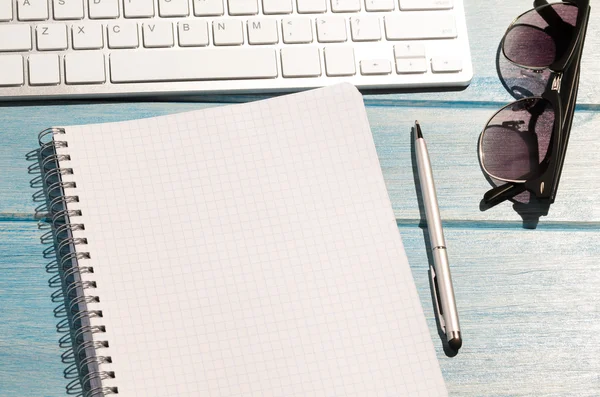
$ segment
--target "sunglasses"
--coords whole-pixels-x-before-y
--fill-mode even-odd
[[[590,10],[589,0],[573,0],[556,3],[535,0],[535,8],[517,17],[507,29],[501,44],[504,57],[511,63],[521,68],[533,71],[524,78],[535,78],[535,74],[548,70],[550,74],[545,90],[542,95],[523,98],[503,107],[489,119],[479,138],[479,159],[481,167],[488,179],[495,187],[485,193],[482,205],[488,209],[506,200],[524,203],[530,202],[533,197],[550,204],[554,201],[565,157],[575,106],[579,81],[580,63]]]

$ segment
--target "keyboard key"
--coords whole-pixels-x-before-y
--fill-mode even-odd
[[[209,43],[208,22],[201,20],[190,20],[192,21],[180,22],[178,24],[178,29],[179,45],[183,47],[198,46],[207,46]]]
[[[437,73],[445,73],[458,72],[462,71],[462,63],[460,59],[453,58],[447,57],[435,57],[431,59],[432,72]]]
[[[332,12],[356,12],[361,10],[360,0],[331,0],[331,8]]]
[[[412,42],[414,43],[409,43],[397,45],[394,46],[394,52],[396,58],[425,58],[426,54],[424,45],[420,43],[416,43]]]
[[[449,12],[427,11],[420,12],[400,13],[393,15],[384,16],[385,24],[386,37],[390,40],[430,39],[454,38],[457,36],[455,19],[453,14]]]
[[[278,41],[278,35],[277,24],[276,20],[272,19],[252,19],[247,22],[248,40],[249,44],[253,45],[268,44],[276,44]]]
[[[95,23],[81,23],[72,25],[72,42],[73,48],[78,50],[83,49],[99,49],[103,47],[103,38],[102,25]]]
[[[56,85],[60,83],[59,56],[55,54],[33,54],[29,56],[29,81],[30,85]]]
[[[111,82],[116,83],[162,81],[181,81],[227,79],[241,79],[274,78],[278,75],[275,49],[254,47],[255,48],[206,48],[199,51],[164,50],[128,52],[120,51],[110,55]]]
[[[193,0],[194,8],[194,16],[220,16],[224,14],[223,0]]]
[[[297,9],[298,13],[323,13],[327,11],[326,0],[297,0]]]
[[[254,15],[258,14],[258,0],[228,0],[229,12],[230,15]]]
[[[427,10],[448,9],[453,9],[453,4],[452,0],[400,0],[400,10]]]
[[[312,33],[311,20],[307,18],[295,18],[293,19],[282,19],[282,25],[283,39],[284,43],[288,44],[301,43],[308,43],[312,42],[313,38]]]
[[[52,24],[48,25],[38,25],[36,28],[37,46],[38,50],[44,51],[51,50],[63,50],[67,48],[67,30],[65,25],[61,24]]]
[[[132,48],[136,48],[139,46],[138,29],[135,23],[123,22],[125,23],[112,24],[108,25],[107,29],[108,33],[108,46],[113,49]]]
[[[365,9],[370,12],[381,11],[390,11],[394,10],[394,0],[365,0]]]
[[[263,6],[263,10],[264,14],[289,14],[293,12],[292,5],[292,0],[262,0]]]
[[[427,62],[425,58],[396,58],[396,70],[398,74],[404,74],[423,73],[427,72]]]
[[[124,12],[124,16],[127,18],[145,18],[153,17],[155,12],[154,9],[154,4],[153,0],[123,0]]]
[[[18,0],[17,3],[18,19],[21,21],[27,21],[44,20],[48,19],[48,4],[47,0]]]
[[[83,0],[53,0],[54,20],[75,20],[84,18],[84,11]]]
[[[175,45],[174,44],[173,28],[171,22],[160,22],[152,23],[148,23],[143,25],[143,37],[144,47],[151,48],[171,47]]]
[[[24,84],[24,76],[23,59],[21,55],[0,55],[0,86],[19,86]]]
[[[31,30],[28,24],[16,24],[14,25],[0,25],[0,51],[24,51],[31,50],[32,46]]]
[[[119,7],[118,0],[88,0],[88,10],[90,19],[94,19],[115,18],[119,17]]]
[[[183,17],[189,15],[188,2],[187,0],[158,0],[159,13],[160,17]]]
[[[344,42],[347,40],[346,23],[344,17],[322,17],[316,19],[317,38],[319,42],[325,43],[336,42]]]
[[[321,67],[319,51],[317,47],[302,46],[298,47],[289,47],[281,49],[282,73],[284,77],[317,77],[321,75]]]
[[[67,84],[91,84],[104,83],[106,80],[105,74],[104,55],[100,52],[94,52],[87,51],[79,53],[70,53],[65,55],[65,79]]]
[[[381,31],[379,18],[374,16],[365,16],[361,17],[353,17],[350,19],[352,36],[352,41],[377,41],[381,40]]]
[[[362,60],[360,63],[361,74],[366,75],[386,75],[391,73],[392,71],[391,65],[389,60],[381,59],[375,60]]]
[[[12,0],[0,0],[0,21],[11,21],[12,19]]]
[[[324,48],[324,57],[327,76],[348,76],[356,74],[356,71],[354,55],[354,50],[352,47],[340,46],[334,46]]]
[[[241,20],[233,19],[229,19],[227,20],[213,21],[213,40],[215,45],[242,45],[244,42],[243,25]]]

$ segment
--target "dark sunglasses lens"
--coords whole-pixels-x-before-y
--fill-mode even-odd
[[[493,117],[483,131],[480,144],[482,165],[485,171],[493,178],[503,180],[523,181],[534,177],[541,172],[540,165],[547,154],[554,125],[555,115],[553,107],[547,100],[539,98],[528,98],[516,102],[504,108]]]
[[[505,35],[503,42],[503,50],[506,57],[511,61],[522,66],[534,68],[542,68],[547,67],[560,58],[569,50],[574,37],[578,11],[578,7],[569,3],[561,3],[542,6],[527,12],[516,20]]]

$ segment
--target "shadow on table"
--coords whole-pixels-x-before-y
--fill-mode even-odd
[[[32,98],[11,100],[0,102],[0,108],[22,106],[58,106],[81,105],[148,103],[204,103],[227,104],[244,103],[267,99],[310,89],[290,89],[286,91],[278,89],[271,92],[265,91],[260,93],[242,92],[221,94],[217,93],[173,93],[157,94],[151,93],[129,94],[118,94],[114,97],[108,96],[78,96],[58,98]],[[388,88],[373,89],[365,88],[358,88],[363,95],[425,94],[430,93],[459,92],[466,90],[468,86],[438,87]]]
[[[93,341],[85,342],[79,345],[77,350],[72,341],[85,336],[78,331],[72,334],[73,329],[93,328],[81,322],[85,319],[80,315],[87,312],[84,299],[80,301],[76,291],[87,287],[84,282],[76,279],[76,273],[66,265],[76,260],[77,256],[70,255],[71,244],[59,244],[55,238],[55,233],[66,233],[70,230],[66,222],[56,223],[60,218],[50,217],[51,209],[61,205],[60,210],[54,211],[57,216],[62,212],[67,214],[64,200],[50,200],[50,192],[62,191],[62,182],[58,172],[42,173],[42,168],[49,172],[48,164],[41,159],[56,153],[53,146],[49,146],[44,149],[34,150],[26,154],[26,160],[31,162],[28,171],[30,175],[37,175],[30,181],[30,187],[39,190],[32,195],[33,202],[37,204],[35,211],[35,217],[39,220],[37,228],[45,232],[41,237],[41,244],[46,246],[42,254],[44,258],[49,261],[45,267],[46,272],[51,275],[48,281],[48,286],[52,289],[51,300],[57,305],[54,309],[54,316],[57,320],[56,331],[61,335],[58,346],[64,350],[61,356],[62,363],[67,365],[63,372],[64,378],[69,382],[66,386],[66,394],[72,396],[83,397],[86,393],[80,380],[81,373],[79,367],[90,359],[80,357],[87,351],[81,347],[92,346]],[[75,239],[69,239],[76,245]],[[75,308],[79,308],[79,312],[74,312]],[[51,225],[57,226],[54,231]],[[60,186],[60,189],[50,188]],[[79,324],[77,328],[73,324]]]
[[[549,83],[551,72],[547,69],[534,71],[525,69],[517,66],[508,61],[503,55],[502,50],[502,42],[499,43],[496,55],[496,69],[501,83],[508,93],[516,100],[534,96],[540,96],[546,89]],[[524,192],[509,200],[513,203],[513,209],[523,218],[523,227],[529,229],[533,229],[537,228],[540,217],[548,215],[549,203],[545,200],[539,200],[528,192]],[[505,183],[488,176],[482,169],[483,174],[492,187],[496,187]],[[490,208],[482,200],[480,203],[480,210],[485,211]]]

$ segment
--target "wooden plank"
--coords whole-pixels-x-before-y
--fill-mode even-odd
[[[369,109],[369,117],[388,190],[398,219],[420,219],[414,177],[416,171],[412,166],[410,127],[416,118],[420,121],[430,154],[443,220],[510,221],[522,224],[522,217],[514,211],[511,203],[506,202],[485,212],[479,211],[479,205],[484,193],[490,188],[479,166],[477,147],[479,135],[486,122],[496,109],[487,107],[466,109],[462,107],[446,108],[396,108],[392,111],[383,107],[374,108]],[[600,214],[597,205],[600,195],[600,180],[592,170],[600,168],[600,158],[595,154],[600,144],[596,137],[600,121],[600,113],[580,111],[575,117],[557,199],[550,209],[549,215],[542,218],[542,223],[555,222],[598,222]]]
[[[481,197],[489,187],[480,169],[477,154],[478,136],[486,121],[497,110],[492,106],[474,106],[468,107],[401,107],[371,106],[367,110],[384,175],[397,218],[418,222],[420,218],[412,165],[410,129],[416,118],[421,121],[430,152],[444,221],[468,220],[521,222],[522,218],[506,203],[485,212],[478,211]],[[5,109],[4,124],[0,139],[4,143],[0,148],[0,213],[7,219],[31,218],[35,206],[30,199],[34,190],[29,188],[28,163],[23,155],[37,146],[36,136],[38,131],[50,125],[122,120],[135,117],[145,117],[213,106],[204,104],[170,104],[136,103],[125,106],[121,104],[98,104],[94,105],[19,107]],[[596,204],[600,201],[600,179],[590,170],[600,168],[600,142],[597,138],[597,132],[600,127],[600,112],[578,111],[575,118],[557,200],[547,217],[542,218],[542,224],[556,222],[600,222],[600,212]]]
[[[50,295],[53,291],[48,285],[48,280],[52,276],[45,271],[45,261],[42,256],[42,246],[38,240],[41,233],[37,230],[35,222],[0,222],[0,311],[2,319],[0,323],[0,395],[7,396],[64,396],[66,383],[62,373],[68,366],[60,361],[64,349],[59,348],[58,341],[62,334],[57,333],[56,326],[60,319],[54,318],[53,311],[59,304],[51,302]]]
[[[443,373],[451,396],[483,396],[596,396],[600,394],[600,345],[595,342],[600,331],[600,269],[597,265],[600,246],[594,243],[600,236],[599,231],[573,228],[552,230],[526,231],[513,227],[473,228],[452,225],[445,230],[465,345],[456,357],[449,358],[443,353],[433,313],[428,277],[428,265],[422,229],[415,226],[400,226],[400,230]],[[48,287],[49,274],[45,272],[39,240],[41,233],[32,221],[0,222],[0,286],[2,321],[0,325],[0,356],[3,360],[0,375],[0,395],[61,396],[68,381],[62,376],[66,365],[61,363],[56,326],[53,310],[57,305],[49,300],[52,289]]]
[[[451,396],[600,396],[600,345],[595,342],[600,331],[600,289],[596,288],[600,280],[600,268],[596,265],[600,247],[597,243],[598,231],[586,231],[581,229],[542,231],[526,231],[515,228],[491,228],[487,229],[455,227],[446,228],[445,232],[464,341],[462,350],[453,358],[446,357],[441,351],[433,316],[432,305],[427,283],[427,262],[422,230],[412,227],[400,227],[408,257],[434,340],[440,362]]]

